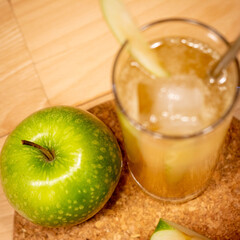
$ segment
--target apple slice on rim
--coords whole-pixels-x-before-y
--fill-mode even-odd
[[[156,228],[150,240],[209,240],[209,239],[187,228],[172,222],[166,220],[160,219]]]
[[[163,68],[157,56],[145,39],[140,31],[136,26],[130,15],[128,13],[124,5],[121,0],[100,0],[102,11],[107,23],[115,36],[120,42],[122,45],[126,41],[128,41],[128,47],[131,55],[145,68],[151,73],[158,77],[165,77],[169,76],[168,72]]]

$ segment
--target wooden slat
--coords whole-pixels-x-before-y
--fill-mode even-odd
[[[238,0],[225,1],[213,0],[204,1],[198,0],[180,0],[182,1],[174,0],[152,0],[148,1],[142,0],[132,0],[128,2],[128,7],[131,13],[135,18],[139,25],[165,18],[177,17],[190,18],[198,20],[210,25],[217,29],[231,41],[239,34],[240,10],[240,1]]]
[[[114,99],[113,93],[108,93],[110,94],[106,94],[90,101],[88,102],[86,102],[77,106],[78,107],[82,109],[87,110],[93,108],[93,107],[103,103]]]
[[[111,91],[110,74],[114,55],[118,48],[117,42],[111,35],[103,19],[99,8],[98,1],[93,1],[83,0],[79,1],[73,0],[52,0],[36,1],[26,0],[22,1],[14,0],[12,2],[13,8],[25,37],[40,77],[51,104],[67,104],[76,105],[96,98]]]
[[[47,106],[47,98],[37,75],[29,53],[25,45],[23,37],[18,27],[16,20],[15,20],[8,2],[5,0],[1,0],[0,3],[0,99],[1,97],[0,106],[0,137],[10,132],[21,120],[34,111],[40,108]]]

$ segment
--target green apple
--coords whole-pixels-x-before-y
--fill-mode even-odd
[[[151,49],[149,43],[145,39],[142,34],[136,26],[133,20],[127,11],[124,5],[121,0],[100,0],[100,2],[103,14],[111,30],[119,42],[122,44],[128,40],[128,47],[129,51],[134,58],[144,67],[153,74],[158,77],[166,77],[170,74],[163,68],[159,58],[153,49]]]
[[[160,219],[156,228],[150,240],[209,240],[209,239],[187,228],[172,222],[168,221],[169,220]]]
[[[113,134],[101,121],[91,114],[85,111],[71,107],[63,106],[57,106],[38,111],[22,121],[8,137],[4,145],[0,156],[1,178],[3,189],[10,203],[18,213],[34,223],[44,226],[55,227],[71,225],[79,223],[88,219],[98,212],[108,200],[112,194],[119,180],[122,165],[121,152],[117,142]]]

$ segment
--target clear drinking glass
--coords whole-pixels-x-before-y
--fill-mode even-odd
[[[229,84],[225,88],[221,85],[226,79],[226,78],[214,83],[218,88],[222,88],[223,92],[223,96],[215,94],[214,89],[211,89],[210,96],[207,101],[213,105],[215,101],[224,99],[222,105],[227,102],[226,108],[218,115],[214,121],[207,125],[203,125],[202,128],[195,131],[187,131],[192,126],[184,125],[185,132],[175,134],[157,130],[153,127],[149,128],[140,118],[142,118],[140,111],[141,106],[148,105],[149,100],[156,91],[161,90],[161,83],[155,86],[150,87],[146,96],[144,87],[139,87],[139,80],[144,85],[144,78],[149,75],[144,69],[135,74],[136,70],[137,62],[133,60],[129,66],[128,62],[130,58],[128,50],[128,43],[126,42],[121,48],[117,55],[113,69],[113,90],[116,102],[116,107],[118,116],[123,134],[125,146],[128,156],[128,166],[133,177],[140,187],[146,192],[155,198],[167,201],[183,202],[191,199],[199,195],[206,187],[217,163],[219,151],[232,118],[232,110],[238,96],[239,74],[239,65],[236,59],[229,66],[227,70],[227,80]],[[220,57],[227,49],[230,45],[225,38],[213,28],[194,20],[184,19],[165,19],[147,25],[142,28],[143,33],[153,48],[159,45],[159,39],[180,39],[185,42],[189,40],[189,43],[192,48],[197,48],[206,44],[212,49],[217,51]],[[188,102],[198,101],[197,91],[194,87],[195,92],[187,90],[190,98]],[[211,66],[206,66],[205,70],[199,73],[203,79],[207,74],[207,70]],[[158,102],[150,104],[163,105],[161,98],[157,98]],[[209,83],[205,87],[211,86],[212,82],[208,78]],[[154,115],[152,121],[158,121],[155,115]],[[170,61],[166,59],[161,59],[164,66],[165,60]],[[138,91],[143,88],[143,95]],[[194,64],[194,68],[198,68],[198,64]],[[171,56],[174,62],[174,52]],[[207,48],[203,51],[212,51]],[[188,108],[190,103],[186,103]]]

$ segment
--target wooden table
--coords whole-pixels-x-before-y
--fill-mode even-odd
[[[112,98],[110,76],[113,60],[119,45],[110,32],[102,17],[98,1],[94,0],[0,0],[0,95],[1,99],[0,106],[0,149],[8,133],[24,118],[34,111],[44,107],[61,104],[79,106],[86,109]],[[198,0],[124,0],[139,25],[162,18],[171,17],[181,17],[194,18],[214,26],[231,41],[239,34],[240,10],[240,0],[227,1],[223,0],[210,0],[206,1]],[[0,238],[5,240],[12,239],[13,223],[13,210],[0,189]],[[239,103],[235,115],[240,116]]]

